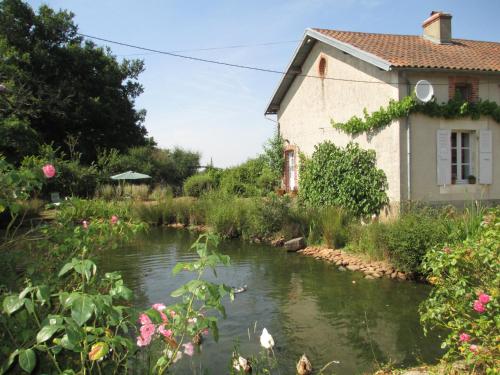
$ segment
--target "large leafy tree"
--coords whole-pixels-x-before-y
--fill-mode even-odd
[[[27,4],[20,0],[0,0],[0,86],[0,153],[5,153],[10,160],[15,161],[35,150],[38,144],[52,143],[65,149],[68,136],[78,139],[78,148],[84,160],[91,161],[95,159],[97,148],[115,148],[123,151],[132,146],[147,145],[146,130],[143,125],[145,111],[137,111],[134,107],[135,98],[143,92],[143,88],[136,80],[145,67],[141,60],[125,60],[119,63],[108,49],[101,48],[78,35],[72,12],[56,11],[43,4],[36,12]]]

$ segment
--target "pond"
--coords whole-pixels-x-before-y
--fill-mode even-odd
[[[220,338],[218,344],[210,339],[205,340],[200,351],[190,360],[183,359],[177,366],[177,374],[229,374],[230,357],[236,343],[246,356],[259,352],[259,336],[263,327],[267,328],[276,342],[275,352],[282,375],[295,373],[294,366],[300,356],[306,352],[316,370],[331,361],[339,361],[329,366],[325,374],[361,374],[377,368],[375,364],[391,362],[401,367],[436,361],[440,354],[438,337],[425,337],[419,323],[418,306],[430,291],[427,285],[386,279],[366,280],[358,273],[338,271],[334,266],[324,262],[264,245],[249,244],[239,241],[224,241],[219,249],[231,257],[231,266],[219,269],[217,282],[233,286],[247,285],[249,290],[235,296],[234,302],[227,301],[226,306],[228,318],[219,322]],[[122,249],[112,250],[100,259],[100,266],[106,271],[116,270],[121,271],[127,284],[136,292],[136,306],[146,308],[155,303],[174,303],[169,293],[188,280],[191,274],[183,272],[174,277],[171,271],[176,262],[195,260],[195,254],[188,249],[197,236],[187,231],[170,229],[153,229]],[[209,279],[214,280],[210,272]]]

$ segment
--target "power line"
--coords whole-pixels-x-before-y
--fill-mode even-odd
[[[326,77],[297,73],[290,73],[283,71],[257,67],[248,65],[235,64],[222,61],[202,58],[186,55],[175,52],[171,52],[154,49],[112,40],[81,33],[76,33],[79,35],[88,38],[127,47],[170,56],[184,59],[194,61],[236,68],[283,75],[283,76],[290,75],[308,78],[313,78],[345,82],[376,84],[403,85],[408,85],[404,82],[369,81],[367,80],[359,80],[342,78]],[[433,83],[433,85],[439,85],[448,86],[448,83]]]
[[[211,51],[231,49],[248,48],[265,46],[269,46],[285,44],[296,43],[300,42],[300,40],[291,40],[287,41],[267,42],[263,43],[249,44],[236,45],[216,47],[200,48],[193,49],[179,50],[167,51],[173,53],[199,52],[200,51]],[[119,55],[116,56],[138,56],[153,55],[158,53],[153,51],[152,53],[144,54],[139,53],[135,54]]]

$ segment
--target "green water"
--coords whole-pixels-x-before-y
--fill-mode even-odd
[[[267,328],[276,342],[275,352],[280,366],[280,374],[293,374],[295,364],[301,354],[306,353],[316,369],[333,360],[340,362],[330,366],[325,374],[361,374],[376,369],[376,364],[391,361],[397,365],[408,366],[434,361],[440,356],[438,337],[424,337],[418,318],[418,305],[428,295],[429,287],[421,284],[388,280],[366,280],[358,273],[337,271],[334,266],[311,258],[289,253],[264,245],[253,245],[237,241],[226,241],[221,246],[221,251],[231,257],[232,267],[220,269],[218,281],[234,286],[248,285],[248,291],[237,295],[234,302],[226,302],[228,318],[220,321],[220,339],[218,343],[205,339],[200,351],[192,359],[186,358],[179,362],[175,374],[227,374],[229,360],[235,344],[239,343],[241,353],[248,355],[259,351],[259,336],[263,326]],[[191,274],[182,273],[173,278],[171,271],[176,262],[194,260],[194,253],[188,249],[196,237],[186,231],[155,229],[120,250],[111,250],[100,259],[100,264],[104,269],[121,271],[127,283],[136,293],[136,306],[143,307],[160,302],[168,304],[174,302],[169,293],[190,278]],[[257,335],[253,333],[256,325]]]

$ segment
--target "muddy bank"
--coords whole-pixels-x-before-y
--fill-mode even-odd
[[[311,246],[297,252],[297,253],[323,260],[338,266],[339,270],[343,271],[347,270],[354,271],[358,271],[364,273],[366,279],[372,279],[385,277],[388,278],[400,280],[407,280],[412,279],[412,275],[399,271],[387,261],[371,261],[345,251]]]

